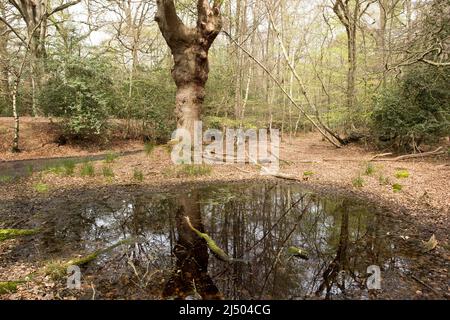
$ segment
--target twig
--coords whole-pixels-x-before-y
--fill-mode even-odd
[[[91,300],[95,300],[96,292],[95,288],[93,284],[94,283],[91,283],[91,287],[93,291],[92,298]]]
[[[372,161],[376,159],[377,158],[387,156],[392,155],[392,153],[381,153],[383,154],[378,154],[372,157],[369,161]]]

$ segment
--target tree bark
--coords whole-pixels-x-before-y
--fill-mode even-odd
[[[12,148],[12,152],[16,153],[20,152],[19,145],[19,136],[20,122],[18,113],[17,108],[17,100],[18,80],[17,79],[12,92],[12,103],[14,122],[14,135]]]
[[[194,122],[200,120],[201,110],[205,95],[205,86],[208,79],[209,69],[208,53],[209,49],[222,28],[222,21],[220,13],[220,7],[223,1],[217,0],[211,6],[208,0],[198,0],[197,5],[197,23],[196,27],[190,28],[185,25],[178,16],[176,10],[173,0],[157,0],[157,13],[155,19],[157,22],[160,30],[170,49],[173,56],[174,64],[172,71],[172,76],[177,87],[176,100],[176,108],[175,113],[177,121],[177,127],[188,130],[192,135],[194,131]]]

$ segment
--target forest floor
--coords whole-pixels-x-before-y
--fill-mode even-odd
[[[14,153],[10,152],[14,129],[14,119],[10,117],[0,117],[0,161],[22,160],[55,157],[87,156],[100,154],[112,151],[117,152],[142,150],[142,143],[137,140],[127,140],[118,138],[120,132],[116,130],[110,133],[111,138],[107,140],[93,142],[89,141],[77,144],[68,144],[62,145],[58,140],[61,134],[61,129],[56,119],[52,121],[51,119],[45,118],[24,117],[20,118],[20,153]]]
[[[405,235],[427,241],[433,233],[439,242],[435,253],[447,261],[447,266],[450,261],[449,237],[450,233],[450,198],[448,194],[450,183],[450,163],[447,154],[436,158],[376,162],[368,163],[378,153],[369,151],[362,146],[352,145],[338,150],[315,134],[306,134],[281,144],[280,158],[284,160],[281,166],[281,172],[296,176],[306,188],[314,190],[339,189],[353,196],[368,200],[368,203],[396,214],[414,223],[417,227],[405,232]],[[157,147],[149,153],[142,152],[119,157],[110,163],[103,161],[92,162],[95,169],[95,176],[83,177],[79,175],[78,165],[74,175],[70,176],[49,172],[35,174],[10,183],[0,183],[0,201],[19,203],[45,197],[56,197],[60,194],[71,191],[94,189],[108,189],[115,186],[132,188],[143,186],[158,190],[177,185],[233,181],[251,181],[276,178],[261,175],[259,168],[252,164],[212,166],[210,172],[204,175],[195,176],[183,171],[181,167],[173,165],[167,147]],[[7,216],[1,216],[0,228],[22,228],[26,227],[27,212],[19,212],[21,208]],[[34,269],[31,265],[0,262],[0,273],[13,280],[17,274],[24,274]],[[4,259],[16,240],[8,240],[0,244],[0,261]],[[132,142],[130,148],[143,149],[142,143]],[[67,151],[55,151],[52,155],[68,155]],[[407,172],[409,177],[397,177],[399,171]],[[104,175],[104,167],[110,168],[113,174]],[[31,152],[20,156],[38,156],[39,152]],[[394,184],[401,185],[401,191],[395,192],[393,188]],[[29,292],[22,296],[15,294],[11,298],[30,297]],[[71,155],[79,154],[83,155],[91,151],[75,151]],[[37,184],[46,185],[45,190],[38,190]],[[448,269],[440,269],[444,276],[448,277]],[[11,159],[4,153],[0,152],[0,158]],[[136,172],[142,173],[142,179],[136,179]],[[118,149],[122,150],[123,145],[119,142]],[[414,230],[420,230],[420,234],[413,234]]]

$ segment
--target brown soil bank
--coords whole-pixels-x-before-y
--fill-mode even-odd
[[[20,118],[20,153],[12,153],[11,148],[14,124],[14,119],[10,117],[0,117],[0,161],[18,160],[29,159],[55,157],[81,156],[97,154],[112,150],[116,152],[142,149],[142,144],[138,141],[121,139],[119,131],[114,128],[111,139],[100,139],[94,142],[81,142],[77,144],[62,144],[57,140],[61,134],[61,130],[56,120],[45,118],[24,117]]]

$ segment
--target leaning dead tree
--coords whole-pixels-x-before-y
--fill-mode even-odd
[[[222,29],[222,21],[220,10],[223,0],[215,0],[211,5],[208,0],[197,0],[197,23],[195,27],[187,27],[178,16],[176,10],[173,0],[157,0],[157,12],[155,18],[159,26],[159,28],[171,51],[174,61],[174,65],[172,71],[172,76],[177,86],[176,101],[176,116],[178,128],[185,129],[192,133],[194,129],[194,122],[200,120],[201,109],[205,96],[205,86],[208,79],[209,70],[208,55],[209,50],[212,44]]]

